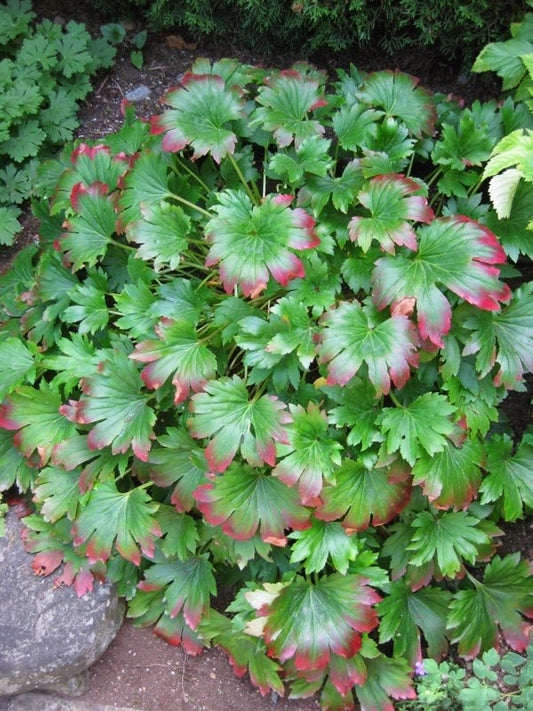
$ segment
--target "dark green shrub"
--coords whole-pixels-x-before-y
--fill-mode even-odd
[[[503,11],[500,3],[483,0],[384,0],[379,3],[374,0],[331,0],[327,2],[308,0],[223,0],[214,3],[209,0],[123,0],[111,6],[106,0],[94,0],[95,6],[104,13],[137,14],[141,8],[153,30],[180,27],[197,39],[209,38],[234,43],[240,47],[259,50],[267,54],[294,53],[306,56],[318,51],[333,53],[374,46],[387,53],[407,47],[435,47],[444,57],[471,61],[484,44],[501,36],[506,32],[509,21],[519,18],[525,11],[524,0],[510,0]]]

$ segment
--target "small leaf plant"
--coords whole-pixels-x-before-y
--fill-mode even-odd
[[[21,206],[31,198],[39,158],[52,156],[58,147],[71,140],[79,123],[76,116],[79,102],[91,91],[90,77],[103,67],[111,67],[116,51],[103,37],[93,38],[83,24],[72,21],[63,26],[46,18],[35,24],[31,0],[8,0],[0,5],[0,44],[2,59],[0,63],[0,245],[11,245],[21,228],[19,218],[22,212]]]
[[[323,709],[391,710],[396,700],[415,698],[413,671],[424,655],[440,659],[452,643],[469,659],[493,647],[501,634],[516,653],[527,649],[533,590],[529,563],[517,553],[496,555],[501,521],[513,522],[530,513],[533,502],[533,437],[508,427],[498,408],[510,391],[522,391],[533,364],[533,284],[525,282],[513,291],[508,282],[532,251],[524,210],[512,215],[512,228],[494,213],[483,184],[483,168],[499,138],[533,122],[527,107],[510,99],[465,108],[450,98],[430,94],[404,73],[341,71],[332,80],[308,64],[273,72],[225,60],[200,60],[164,98],[164,111],[146,123],[126,105],[124,128],[94,144],[79,142],[41,169],[35,211],[41,220],[42,246],[24,249],[0,282],[1,328],[0,487],[31,492],[36,512],[24,518],[38,567],[83,594],[106,575],[129,602],[129,617],[194,655],[210,644],[226,650],[236,675],[248,674],[260,692],[303,698],[318,694]]]

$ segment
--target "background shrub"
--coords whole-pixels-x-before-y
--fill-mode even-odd
[[[114,16],[138,14],[140,8],[154,31],[178,26],[198,40],[207,38],[232,42],[242,48],[258,50],[266,54],[294,52],[308,56],[318,52],[338,53],[359,48],[375,47],[386,53],[409,47],[433,47],[446,58],[470,63],[483,45],[504,35],[510,21],[520,18],[525,12],[524,0],[511,0],[505,4],[488,0],[425,0],[385,0],[379,3],[372,0],[295,0],[291,3],[284,0],[221,0],[215,3],[205,0],[124,0],[111,4],[103,0],[94,0],[94,4],[101,13]]]

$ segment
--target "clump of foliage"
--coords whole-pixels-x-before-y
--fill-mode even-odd
[[[527,13],[522,21],[511,26],[511,38],[505,41],[489,44],[482,51],[473,66],[473,72],[495,71],[502,80],[503,89],[513,92],[515,101],[523,101],[533,113],[533,13]],[[510,218],[514,197],[521,183],[533,183],[533,131],[527,127],[521,127],[502,138],[495,147],[484,171],[484,178],[490,177],[489,190],[492,202],[499,218]],[[533,230],[533,217],[528,225],[528,229]],[[533,8],[533,0],[528,0],[528,5]]]
[[[520,391],[533,365],[533,283],[525,283],[513,292],[507,282],[532,255],[528,183],[515,195],[510,218],[499,219],[483,191],[483,168],[498,140],[533,121],[527,107],[510,99],[464,107],[443,96],[431,96],[409,75],[387,71],[368,74],[340,71],[332,82],[308,64],[272,73],[229,60],[199,61],[165,97],[166,110],[148,125],[126,108],[125,127],[95,144],[78,143],[40,172],[41,199],[34,206],[42,221],[42,249],[27,248],[0,282],[0,490],[15,486],[32,493],[36,512],[25,519],[37,568],[50,574],[64,563],[58,579],[82,594],[107,575],[129,601],[129,616],[194,654],[210,643],[225,649],[237,674],[247,673],[260,691],[303,697],[319,692],[324,709],[354,708],[355,696],[363,711],[390,711],[393,699],[414,699],[413,668],[423,655],[438,659],[452,642],[469,659],[494,647],[500,633],[517,653],[526,650],[533,595],[530,565],[517,554],[496,556],[500,520],[517,521],[533,508],[533,436],[509,428],[497,409],[511,389]],[[222,610],[215,597],[222,588],[233,600]]]
[[[198,40],[220,40],[275,56],[279,52],[294,52],[301,56],[308,56],[315,52],[341,52],[360,47],[376,47],[387,53],[410,47],[435,47],[448,60],[471,62],[482,46],[491,40],[503,37],[510,20],[520,17],[525,9],[523,0],[508,2],[503,14],[499,4],[485,0],[383,0],[378,3],[373,0],[331,0],[324,2],[313,0],[220,0],[214,3],[209,0],[185,0],[178,3],[171,0],[124,0],[111,4],[102,0],[93,0],[96,7],[116,19],[129,12],[137,17],[141,9],[154,31],[178,26]]]
[[[509,709],[519,709],[525,711],[533,707],[533,646],[529,644],[526,655],[519,655],[511,651],[501,657],[495,649],[488,650],[480,658],[473,661],[471,672],[467,677],[466,670],[454,663],[443,662],[439,664],[431,658],[420,665],[416,683],[417,699],[401,702],[397,708],[402,711],[425,711],[429,709],[460,711],[505,711]]]
[[[91,90],[90,78],[98,69],[112,65],[116,50],[103,38],[93,39],[82,24],[70,20],[65,27],[46,19],[36,25],[31,23],[35,17],[30,0],[8,0],[7,4],[0,5],[0,43],[3,58],[0,62],[0,244],[12,244],[14,236],[20,229],[18,218],[21,212],[18,206],[30,197],[38,160],[73,137],[73,133],[78,124],[76,117],[78,104]]]

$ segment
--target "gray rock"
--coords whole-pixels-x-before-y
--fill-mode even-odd
[[[85,693],[88,687],[87,669],[98,660],[118,632],[123,619],[124,607],[111,583],[95,583],[94,590],[79,598],[72,587],[54,587],[54,574],[47,577],[36,576],[31,568],[32,556],[24,550],[21,538],[22,525],[12,508],[7,515],[6,536],[0,539],[0,691],[0,697],[33,690],[51,690],[75,696]]]
[[[139,102],[149,98],[151,94],[151,90],[147,86],[143,85],[139,85],[139,86],[131,90],[124,95],[126,99],[132,102]]]

